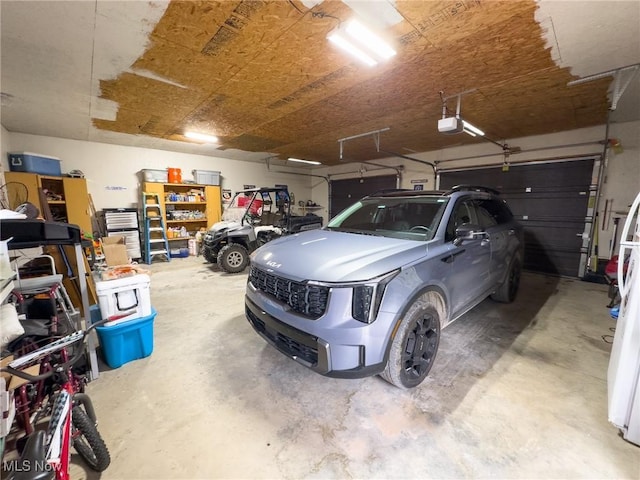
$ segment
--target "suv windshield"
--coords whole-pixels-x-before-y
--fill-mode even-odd
[[[416,240],[431,240],[435,234],[449,199],[439,196],[414,195],[416,196],[388,197],[368,197],[361,200],[339,214],[328,223],[327,229],[331,230]]]

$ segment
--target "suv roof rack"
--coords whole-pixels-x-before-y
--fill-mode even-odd
[[[409,189],[393,188],[388,188],[384,189],[381,189],[374,192],[366,196],[376,196],[389,193],[403,192],[410,191]]]
[[[465,184],[461,185],[457,185],[451,188],[448,193],[452,193],[462,191],[480,191],[494,194],[499,196],[500,192],[497,190],[489,187],[476,185],[468,185]]]
[[[398,197],[415,196],[444,195],[447,193],[445,191],[435,190],[423,190],[401,189],[383,189],[368,195],[367,194],[366,198],[371,197],[383,196],[384,197]]]

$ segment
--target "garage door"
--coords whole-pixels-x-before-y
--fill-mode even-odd
[[[396,188],[396,175],[390,175],[388,176],[379,176],[358,178],[356,179],[331,180],[330,185],[329,214],[330,218],[332,218],[346,208],[361,198],[381,190]]]
[[[525,254],[524,267],[530,270],[568,276],[583,276],[588,254],[588,235],[591,229],[592,211],[590,207],[596,194],[599,159],[593,157],[574,160],[512,164],[507,172],[501,167],[440,171],[440,189],[447,189],[460,184],[482,185],[494,188],[507,200],[515,216],[525,226]]]

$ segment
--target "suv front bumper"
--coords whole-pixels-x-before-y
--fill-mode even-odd
[[[295,328],[280,321],[261,309],[247,296],[245,300],[245,311],[247,319],[257,333],[280,352],[301,364],[322,375],[339,378],[362,378],[378,374],[384,370],[385,362],[372,365],[365,365],[366,352],[364,345],[332,345],[321,338]],[[350,364],[347,369],[336,369],[332,361],[332,353],[336,353],[344,361]]]

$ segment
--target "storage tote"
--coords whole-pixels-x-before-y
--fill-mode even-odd
[[[18,153],[8,153],[9,166],[11,171],[35,173],[43,175],[58,176],[62,175],[61,170],[60,159],[56,157],[46,156],[34,153],[26,152],[22,152]]]
[[[96,281],[96,291],[102,319],[111,319],[106,325],[115,325],[133,319],[149,316],[152,311],[150,300],[150,277],[146,274],[140,274],[113,280],[101,281]]]
[[[144,169],[140,172],[142,173],[143,181],[147,182],[164,183],[168,183],[168,170],[150,169]]]
[[[220,171],[197,170],[193,170],[194,179],[196,184],[207,185],[220,185]]]
[[[132,361],[150,356],[153,351],[154,343],[154,322],[157,312],[153,308],[151,314],[144,317],[126,321],[116,325],[105,324],[96,328],[101,348],[102,355],[105,362],[110,368],[118,368],[124,364]]]

